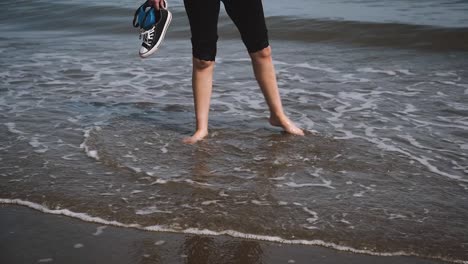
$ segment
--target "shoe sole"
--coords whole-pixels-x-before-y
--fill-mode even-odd
[[[168,11],[168,16],[167,21],[164,27],[159,40],[152,49],[145,53],[139,53],[140,57],[142,58],[146,58],[156,52],[164,39],[166,32],[172,19],[172,15],[171,12]]]

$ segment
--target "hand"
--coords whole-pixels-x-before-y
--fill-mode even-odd
[[[166,1],[164,0],[150,0],[155,8],[158,10],[161,8],[166,8]]]

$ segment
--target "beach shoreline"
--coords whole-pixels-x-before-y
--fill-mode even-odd
[[[315,0],[265,1],[264,12],[282,106],[290,120],[309,133],[302,137],[288,135],[268,123],[269,111],[252,69],[250,56],[235,25],[223,6],[219,14],[213,89],[210,101],[209,135],[196,145],[183,144],[182,139],[194,133],[195,119],[192,81],[193,59],[189,20],[182,0],[168,0],[173,18],[163,44],[156,54],[143,61],[138,54],[142,41],[131,22],[137,4],[133,1],[46,0],[22,2],[6,0],[0,3],[1,58],[0,85],[0,221],[2,228],[0,243],[0,263],[335,263],[468,263],[468,84],[468,1],[430,0],[417,4],[410,0],[392,1],[321,1]]]
[[[404,256],[374,256],[343,251],[317,246],[293,245],[237,238],[226,236],[212,236],[159,232],[151,232],[134,229],[103,225],[82,221],[65,216],[46,214],[23,206],[11,205],[0,205],[2,233],[1,245],[2,251],[0,263],[157,263],[311,263],[409,263],[413,264],[422,263],[449,263],[444,261]]]

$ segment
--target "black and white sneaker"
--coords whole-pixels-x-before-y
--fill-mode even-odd
[[[143,41],[140,48],[139,53],[140,57],[146,58],[155,53],[160,46],[165,36],[167,30],[172,19],[172,14],[167,9],[167,3],[168,2],[164,1],[164,6],[158,10],[157,10],[152,7],[146,11],[142,22],[139,17],[138,19],[143,23],[140,23],[140,39],[143,38]],[[152,25],[148,25],[147,21],[151,21]]]

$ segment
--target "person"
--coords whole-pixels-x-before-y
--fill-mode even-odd
[[[208,120],[216,53],[217,33],[217,25],[221,1],[223,2],[226,11],[240,32],[242,40],[247,49],[252,62],[254,74],[264,96],[270,112],[269,121],[271,125],[281,127],[288,133],[296,135],[304,135],[303,130],[298,127],[288,118],[284,112],[278,88],[267,32],[263,9],[262,0],[184,0],[184,4],[190,25],[192,48],[192,84],[196,122],[196,132],[191,136],[183,139],[183,143],[193,144],[205,138],[208,134]],[[165,0],[153,0],[156,9],[162,8]]]

